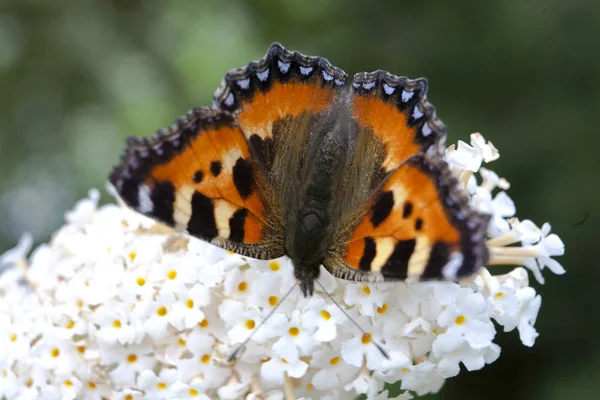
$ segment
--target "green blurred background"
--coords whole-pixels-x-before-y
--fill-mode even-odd
[[[127,135],[150,135],[158,128],[168,125],[194,105],[210,105],[212,93],[227,70],[263,56],[272,40],[311,55],[322,55],[351,74],[365,70],[384,69],[400,75],[429,77],[430,97],[449,129],[449,144],[479,130],[500,149],[501,159],[490,166],[512,183],[510,194],[517,204],[518,216],[540,223],[549,221],[566,244],[567,254],[559,259],[568,271],[564,277],[547,276],[547,285],[537,288],[544,298],[537,326],[541,334],[533,348],[524,348],[515,332],[497,335],[503,350],[500,359],[489,367],[451,379],[434,399],[596,399],[600,388],[599,301],[600,268],[593,247],[600,248],[598,225],[600,210],[598,108],[600,104],[600,1],[521,0],[466,2],[357,2],[337,0],[240,1],[2,1],[0,11],[0,253],[12,246],[23,231],[31,231],[40,243],[62,224],[64,212],[91,187],[103,188],[109,169],[117,161]],[[586,223],[574,227],[588,214]]]

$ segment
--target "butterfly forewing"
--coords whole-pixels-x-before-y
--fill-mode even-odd
[[[269,212],[261,194],[263,184],[250,155],[244,136],[231,115],[219,110],[202,108],[194,109],[168,129],[160,131],[151,139],[130,139],[121,164],[113,170],[110,180],[126,203],[138,211],[177,229],[218,245],[257,258],[271,258],[283,255],[283,250],[278,235],[273,234],[267,223]]]
[[[471,274],[487,261],[487,250],[483,242],[487,225],[487,218],[470,210],[466,197],[456,189],[457,183],[442,160],[438,160],[423,154],[411,158],[396,169],[373,198],[370,209],[352,233],[352,237],[346,244],[343,263],[354,270],[347,271],[342,267],[332,267],[336,275],[344,274],[365,280],[377,276],[384,280],[425,279],[457,279]]]

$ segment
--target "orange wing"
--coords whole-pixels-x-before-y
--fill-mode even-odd
[[[136,210],[175,228],[212,243],[248,256],[259,258],[273,258],[283,255],[282,240],[268,228],[268,210],[261,193],[261,177],[257,172],[244,137],[231,114],[220,110],[205,108],[199,108],[190,111],[186,117],[177,121],[171,128],[159,131],[155,137],[148,139],[130,139],[121,163],[111,172],[110,180],[126,203]]]
[[[274,42],[263,59],[249,63],[246,67],[229,71],[214,97],[215,106],[234,114],[238,124],[248,142],[250,150],[259,168],[276,191],[298,167],[301,157],[305,155],[310,132],[321,116],[327,113],[332,107],[340,91],[344,90],[347,77],[344,71],[333,66],[325,58],[306,56],[297,52],[288,51],[279,44]]]
[[[443,123],[436,116],[435,108],[429,102],[427,98],[427,81],[423,78],[414,80],[403,77],[398,77],[382,70],[371,73],[361,73],[355,75],[352,86],[353,90],[353,96],[352,115],[358,126],[361,135],[371,135],[383,144],[385,149],[385,156],[381,166],[385,172],[390,172],[396,169],[399,165],[410,157],[418,153],[424,153],[442,155],[446,134],[446,129]]]
[[[445,125],[436,117],[435,109],[427,99],[427,83],[425,79],[412,80],[405,77],[398,77],[383,71],[356,74],[353,81],[352,115],[357,131],[358,149],[354,167],[357,172],[349,178],[342,198],[351,198],[353,212],[345,221],[325,263],[326,267],[336,276],[354,280],[402,280],[408,278],[433,279],[453,279],[472,273],[487,260],[487,249],[484,242],[488,218],[471,210],[466,196],[462,194],[442,157],[446,133]]]
[[[369,210],[354,230],[351,238],[346,244],[346,250],[343,260],[329,260],[330,268],[336,276],[357,280],[403,280],[407,278],[428,279],[456,279],[471,274],[486,262],[488,255],[484,240],[487,229],[488,217],[472,211],[468,205],[468,199],[458,188],[458,183],[443,160],[424,155],[418,155],[411,158],[396,169],[386,181],[374,198]]]

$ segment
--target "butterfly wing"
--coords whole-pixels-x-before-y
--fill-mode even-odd
[[[110,181],[116,188],[123,201],[134,209],[165,224],[222,247],[251,257],[268,259],[283,256],[283,247],[280,239],[269,224],[269,208],[262,195],[263,181],[254,164],[244,137],[231,114],[217,109],[199,108],[192,110],[168,129],[159,130],[153,138],[130,138],[120,165],[114,168],[110,176]]]
[[[256,258],[271,259],[284,255],[284,226],[287,209],[281,205],[290,197],[286,193],[298,191],[295,185],[303,174],[307,151],[307,139],[319,116],[331,108],[338,91],[346,83],[346,74],[319,57],[308,57],[296,52],[289,52],[278,44],[273,44],[264,58],[227,73],[214,98],[214,107],[194,109],[168,129],[160,130],[155,137],[148,139],[130,139],[120,165],[114,168],[109,179],[124,201],[132,208],[179,230],[240,254]]]
[[[364,73],[355,75],[353,86],[352,116],[356,126],[358,147],[363,147],[363,151],[357,151],[353,164],[354,173],[349,176],[340,197],[353,198],[346,206],[348,211],[342,219],[325,265],[335,276],[353,280],[403,280],[407,278],[432,279],[455,279],[472,273],[487,260],[487,249],[484,242],[488,218],[471,210],[466,196],[462,192],[441,155],[445,138],[445,129],[426,97],[426,83],[424,79],[412,80],[379,71],[370,74]]]

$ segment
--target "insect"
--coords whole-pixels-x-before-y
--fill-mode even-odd
[[[228,72],[215,94],[213,107],[194,108],[168,128],[159,130],[152,138],[129,138],[120,164],[113,169],[109,179],[128,206],[161,222],[218,246],[252,258],[267,259],[289,256],[304,296],[311,296],[322,264],[335,277],[357,281],[399,281],[407,279],[436,280],[453,280],[472,274],[488,260],[485,238],[489,217],[473,211],[443,158],[446,130],[427,98],[427,80],[396,76],[381,70],[370,73],[357,73],[349,83],[346,73],[323,58],[306,56],[274,43],[263,59]]]

